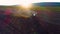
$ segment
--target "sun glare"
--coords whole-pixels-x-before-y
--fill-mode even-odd
[[[26,1],[21,1],[20,4],[23,8],[27,8],[31,7],[32,2],[30,1],[24,0]]]
[[[30,4],[29,3],[23,3],[20,5],[24,8],[26,8],[30,7]]]

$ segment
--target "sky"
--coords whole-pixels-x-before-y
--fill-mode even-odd
[[[0,5],[19,5],[25,3],[33,3],[44,2],[60,2],[60,0],[0,0]]]

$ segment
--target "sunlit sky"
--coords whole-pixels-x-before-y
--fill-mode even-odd
[[[60,2],[60,0],[0,0],[0,5],[17,5],[27,3],[33,3],[44,2]]]

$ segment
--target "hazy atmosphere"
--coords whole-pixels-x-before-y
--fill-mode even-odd
[[[60,34],[60,4],[59,0],[0,0],[0,34]]]

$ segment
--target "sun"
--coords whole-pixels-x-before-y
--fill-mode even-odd
[[[22,3],[21,6],[27,8],[31,5],[28,3]]]
[[[21,1],[20,4],[22,7],[27,8],[31,7],[32,6],[32,2],[30,1],[24,0],[26,1]]]

